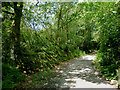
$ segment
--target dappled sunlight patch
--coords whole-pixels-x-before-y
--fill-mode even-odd
[[[89,68],[83,68],[80,70],[74,70],[71,72],[67,72],[71,74],[77,74],[84,73],[88,72],[86,73],[91,72],[93,71]]]
[[[78,72],[81,73],[85,73],[88,72],[86,73],[93,71],[91,69],[87,68],[85,69],[83,69]]]
[[[95,55],[85,55],[87,56],[82,56],[82,60],[94,60],[95,59]]]
[[[70,78],[72,79],[65,79],[65,81],[77,81],[79,79]]]
[[[92,69],[87,68],[83,70],[87,71],[90,71]]]
[[[60,72],[61,73],[63,73],[62,69]]]
[[[71,87],[72,87],[76,85],[75,83],[65,83],[63,84]]]
[[[75,88],[114,88],[114,87],[108,84],[102,83],[95,83],[89,82],[85,80],[81,79],[78,79],[76,82],[76,84]]]
[[[68,72],[71,74],[79,74],[79,72]]]
[[[97,72],[93,73],[96,75],[99,75],[99,73]]]

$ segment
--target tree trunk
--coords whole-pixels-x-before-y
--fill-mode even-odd
[[[16,63],[17,65],[20,60],[21,53],[20,48],[20,25],[22,14],[23,3],[22,2],[18,3],[19,2],[14,2],[14,19],[12,25],[12,38],[13,46],[12,44],[14,56]],[[19,5],[18,6],[18,4],[19,4]]]
[[[61,18],[62,10],[62,6],[64,5],[61,5],[60,8],[60,10],[58,18],[57,30],[56,43],[57,45],[59,41],[58,40],[60,28],[59,25],[60,27],[60,21],[62,17]]]
[[[68,50],[69,52],[68,47],[68,24],[66,28],[67,36],[67,53],[68,55]]]

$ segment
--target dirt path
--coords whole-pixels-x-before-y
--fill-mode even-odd
[[[97,74],[99,73],[95,71],[93,66],[91,62],[95,58],[95,54],[90,55],[82,56],[82,57],[75,60],[73,60],[69,62],[66,64],[61,65],[55,69],[54,68],[54,73],[53,75],[48,77],[46,81],[42,84],[37,84],[36,88],[37,87],[44,88],[115,88],[115,86],[109,84],[108,81],[106,81]]]
[[[40,83],[40,80],[42,80],[38,77],[43,76],[39,73],[34,76],[36,77],[32,76],[29,80],[28,78],[28,82],[25,84],[25,87],[44,88],[70,88],[68,89],[77,88],[117,88],[114,86],[109,84],[109,82],[104,80],[98,73],[98,72],[95,71],[93,66],[92,64],[92,60],[96,59],[95,58],[95,53],[91,54],[88,55],[84,56],[83,56],[80,58],[72,60],[67,61],[69,62],[63,62],[65,63],[61,64],[54,69],[53,70],[53,74],[52,74],[47,77],[46,78],[43,82],[44,83]]]

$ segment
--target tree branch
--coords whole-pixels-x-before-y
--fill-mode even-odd
[[[14,15],[15,14],[10,12],[3,10],[2,11],[8,14],[10,14]]]

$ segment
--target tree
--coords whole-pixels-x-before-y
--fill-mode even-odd
[[[19,62],[20,58],[20,54],[21,56],[20,51],[21,53],[20,48],[20,26],[22,14],[23,4],[23,2],[12,2],[14,3],[5,2],[4,4],[3,2],[3,7],[7,8],[2,11],[5,13],[13,15],[12,16],[12,18],[13,22],[12,20],[11,31],[11,35],[12,43],[12,47],[14,54],[13,52],[14,55],[14,59],[15,57],[16,62]],[[13,9],[13,12],[9,11]]]

